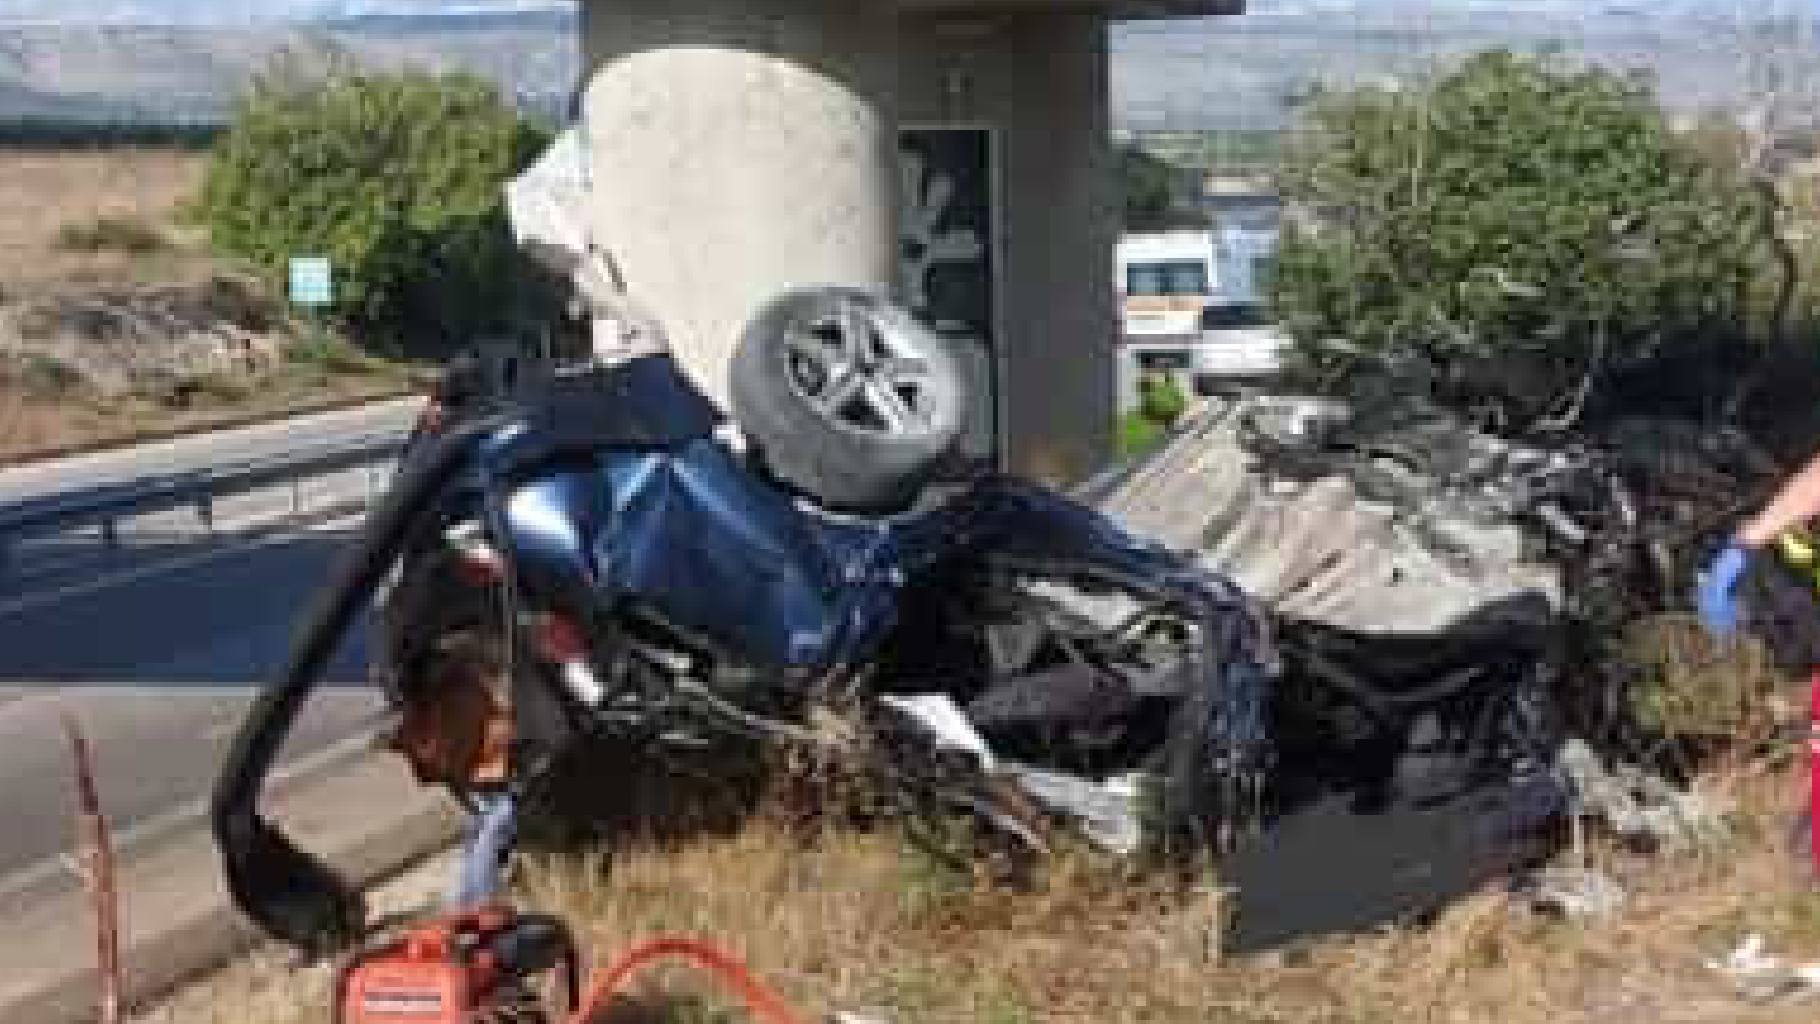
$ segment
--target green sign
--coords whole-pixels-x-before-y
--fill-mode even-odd
[[[290,292],[292,301],[300,305],[313,306],[326,306],[332,302],[332,274],[330,260],[320,257],[297,257],[290,260]]]

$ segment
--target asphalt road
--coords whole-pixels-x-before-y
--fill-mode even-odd
[[[81,724],[95,752],[101,799],[122,856],[195,817],[255,689],[282,665],[294,626],[358,525],[351,517],[308,528],[276,526],[286,514],[341,504],[364,495],[368,478],[356,470],[309,482],[301,495],[283,487],[222,499],[214,510],[221,533],[209,535],[192,510],[180,509],[121,522],[117,545],[104,547],[92,533],[18,539],[0,578],[0,801],[8,828],[0,831],[0,909],[47,886],[74,884],[62,855],[73,836],[71,762],[60,719],[66,713]],[[420,400],[405,399],[0,471],[0,506],[165,474],[279,455],[301,443],[312,446],[407,429]],[[369,731],[380,703],[365,684],[365,629],[349,637],[283,755],[286,764],[299,770],[349,750]],[[254,523],[266,529],[250,539],[234,534]]]
[[[249,544],[206,546],[173,537],[163,547],[128,548],[123,554],[133,569],[73,583],[65,579],[0,596],[0,801],[8,827],[0,831],[0,908],[14,895],[49,884],[73,884],[73,877],[55,858],[69,847],[73,828],[70,754],[57,718],[66,711],[81,724],[95,750],[103,809],[125,857],[137,842],[150,842],[207,796],[216,768],[256,687],[282,665],[295,623],[346,547],[357,522],[346,518],[319,526],[273,533]],[[380,704],[365,684],[366,638],[363,626],[343,646],[283,758],[299,766],[330,755],[368,731]]]
[[[19,467],[0,472],[0,505],[124,482],[153,475],[169,474],[275,456],[303,445],[317,446],[384,432],[405,433],[422,400],[414,397],[224,431],[214,432]]]

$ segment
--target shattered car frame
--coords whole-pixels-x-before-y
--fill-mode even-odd
[[[1293,909],[1326,881],[1345,885],[1354,922],[1367,925],[1404,906],[1441,901],[1506,865],[1560,808],[1547,766],[1562,736],[1550,703],[1559,638],[1552,612],[1527,591],[1480,603],[1474,615],[1390,634],[1305,616],[1196,553],[1205,539],[1135,526],[1108,507],[1111,483],[1096,480],[1071,495],[977,466],[954,465],[894,511],[837,511],[780,478],[779,467],[722,430],[722,418],[669,355],[660,326],[628,306],[594,321],[632,325],[619,351],[513,373],[504,391],[455,380],[439,397],[342,569],[304,617],[286,665],[254,702],[218,777],[210,813],[230,895],[262,929],[310,954],[325,954],[358,938],[366,911],[340,877],[259,815],[259,793],[300,710],[337,645],[369,602],[379,619],[375,675],[391,701],[407,711],[451,703],[437,661],[463,637],[501,655],[510,720],[503,784],[523,805],[537,802],[566,753],[606,744],[655,758],[731,741],[819,742],[810,714],[830,696],[853,695],[905,805],[960,810],[1017,844],[1042,845],[1024,812],[1033,803],[1117,851],[1224,857],[1222,882],[1257,891],[1263,913],[1238,912],[1240,944],[1265,945],[1299,928]],[[1456,839],[1458,878],[1360,900],[1359,872],[1331,871],[1335,852],[1369,866],[1351,836],[1312,832],[1315,864],[1297,865],[1296,822],[1401,807],[1398,841],[1421,857]],[[521,245],[554,244],[550,264],[572,274],[584,298],[618,287],[577,234],[573,140],[544,158],[552,183],[528,174],[508,190]],[[1135,779],[1149,779],[1153,815],[1129,814]],[[1389,863],[1365,869],[1401,885],[1419,875]]]
[[[522,394],[430,437],[368,521],[360,547],[305,623],[284,674],[257,701],[223,771],[212,810],[230,889],[242,909],[273,934],[308,950],[343,941],[360,925],[357,900],[257,814],[257,794],[284,736],[329,653],[366,599],[380,591],[383,643],[396,701],[439,699],[410,685],[438,633],[465,628],[496,629],[509,652],[514,730],[510,787],[528,795],[569,743],[606,734],[651,750],[738,734],[795,735],[812,695],[860,678],[873,696],[939,693],[968,709],[975,728],[995,744],[1051,769],[1111,776],[1146,767],[1160,770],[1171,827],[1213,844],[1251,820],[1269,764],[1265,706],[1275,669],[1262,613],[1232,584],[1055,492],[997,474],[974,474],[918,508],[882,518],[830,514],[768,481],[713,433],[714,417],[666,355],[541,379]],[[1123,600],[1119,622],[1093,624],[1043,596],[1045,588]],[[503,571],[473,573],[476,556]],[[878,701],[881,716],[906,704]],[[549,643],[553,626],[571,642]]]
[[[488,633],[507,655],[513,740],[508,788],[531,801],[567,749],[603,740],[658,757],[727,740],[814,741],[807,714],[828,693],[858,693],[894,783],[914,793],[910,805],[959,809],[1018,841],[1041,845],[1019,812],[1031,803],[1119,851],[1226,856],[1231,885],[1253,888],[1265,912],[1238,916],[1237,944],[1268,945],[1298,928],[1282,893],[1337,874],[1327,865],[1296,865],[1294,823],[1344,806],[1348,815],[1405,807],[1398,840],[1426,857],[1442,831],[1460,846],[1452,880],[1362,899],[1368,885],[1350,884],[1345,905],[1363,927],[1409,906],[1444,902],[1524,857],[1562,807],[1548,765],[1562,734],[1550,702],[1560,637],[1536,595],[1516,595],[1444,630],[1389,635],[1273,612],[1188,552],[1145,539],[1081,500],[1002,474],[977,470],[933,485],[915,507],[880,517],[835,514],[778,485],[715,432],[716,418],[666,355],[527,377],[518,394],[476,407],[420,441],[343,571],[306,620],[284,674],[257,700],[219,777],[212,822],[236,903],[267,931],[307,951],[328,952],[358,933],[364,913],[355,894],[257,814],[258,792],[292,721],[337,641],[370,596],[379,596],[381,679],[395,703],[447,700],[424,684],[440,638],[470,630]],[[1139,833],[1121,798],[1136,778],[1152,780],[1158,814]],[[1301,844],[1330,859],[1335,836]],[[1002,799],[1007,781],[1027,799],[1016,807]],[[1096,819],[1091,798],[1122,804]]]

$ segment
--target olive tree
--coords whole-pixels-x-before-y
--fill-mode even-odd
[[[504,215],[503,184],[534,157],[548,135],[525,120],[490,83],[470,74],[408,71],[380,74],[342,68],[327,76],[296,75],[281,68],[263,78],[242,102],[229,130],[213,149],[202,189],[191,210],[218,249],[243,260],[281,286],[291,256],[329,256],[336,267],[335,319],[363,336],[430,344],[466,343],[477,333],[503,331],[537,281],[513,246]]]
[[[1400,360],[1429,367],[1436,398],[1486,413],[1505,430],[1557,430],[1575,422],[1616,376],[1692,340],[1745,337],[1749,290],[1764,260],[1763,199],[1735,166],[1712,158],[1671,129],[1647,79],[1569,63],[1557,54],[1479,53],[1415,86],[1323,93],[1307,106],[1308,129],[1286,159],[1279,182],[1291,212],[1269,287],[1272,300],[1310,368],[1332,382],[1363,358]]]

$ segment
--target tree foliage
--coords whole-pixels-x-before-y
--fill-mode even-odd
[[[218,139],[222,132],[221,126],[204,123],[180,123],[150,120],[94,120],[71,118],[22,116],[0,119],[0,147],[39,148],[62,150],[135,147],[204,150]]]
[[[465,73],[435,74],[415,71],[381,74],[340,71],[325,80],[310,81],[277,72],[262,78],[241,103],[230,129],[214,148],[205,181],[193,211],[218,249],[242,259],[281,287],[292,256],[327,256],[335,267],[334,319],[367,339],[383,339],[421,350],[471,342],[477,334],[506,332],[527,303],[543,299],[527,262],[515,251],[505,218],[503,186],[549,139],[519,115],[489,82]]]
[[[1360,355],[1416,361],[1430,367],[1437,398],[1497,414],[1506,429],[1540,429],[1570,424],[1620,376],[1698,342],[1744,338],[1752,288],[1765,259],[1763,200],[1738,169],[1672,131],[1648,83],[1631,75],[1570,65],[1557,55],[1527,55],[1499,50],[1475,55],[1417,89],[1368,89],[1324,95],[1309,104],[1312,129],[1285,162],[1280,185],[1292,210],[1269,290],[1278,312],[1316,370],[1343,374]],[[1332,337],[1352,343],[1341,350],[1312,344]]]
[[[1178,184],[1189,175],[1181,168],[1136,145],[1119,147],[1117,154],[1119,182],[1122,194],[1124,228],[1135,231],[1163,230],[1193,224],[1193,218],[1181,206]]]

